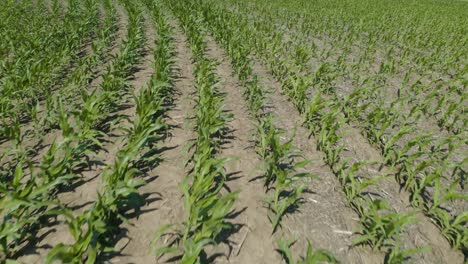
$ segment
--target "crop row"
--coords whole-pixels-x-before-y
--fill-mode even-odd
[[[442,137],[423,132],[412,124],[418,121],[418,115],[410,116],[401,115],[401,107],[405,105],[405,99],[401,97],[387,104],[379,100],[385,100],[380,96],[381,90],[377,85],[370,84],[355,90],[344,98],[336,93],[332,93],[331,100],[343,102],[340,107],[348,123],[355,122],[360,125],[362,133],[368,138],[369,142],[377,147],[381,152],[387,165],[396,169],[396,178],[402,186],[411,192],[411,201],[415,206],[420,207],[430,216],[436,219],[442,231],[456,248],[466,248],[466,231],[462,224],[467,220],[467,215],[462,212],[449,213],[443,204],[455,200],[466,200],[467,196],[462,194],[465,185],[463,177],[463,171],[465,161],[457,158],[467,141],[461,136],[448,136]],[[412,113],[417,113],[417,110],[412,109]]]
[[[178,20],[186,35],[191,50],[195,68],[193,73],[196,78],[195,84],[197,89],[195,121],[196,138],[191,145],[190,172],[184,179],[180,186],[183,193],[185,216],[182,227],[176,229],[175,237],[170,244],[156,249],[156,254],[161,255],[167,253],[176,253],[181,255],[181,263],[199,263],[201,254],[208,245],[219,243],[219,235],[224,231],[234,227],[225,218],[230,214],[238,192],[223,194],[221,191],[226,180],[224,165],[227,159],[218,157],[217,153],[223,141],[231,115],[224,112],[222,106],[223,96],[218,90],[216,86],[218,82],[214,70],[217,64],[214,60],[207,57],[205,53],[206,45],[204,38],[204,32],[197,21],[195,15],[186,12],[180,3],[173,2],[167,5]],[[173,225],[169,225],[162,228],[154,240],[158,241],[165,233]]]

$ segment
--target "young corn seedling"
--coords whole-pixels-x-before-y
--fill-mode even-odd
[[[411,256],[416,254],[420,254],[430,250],[430,247],[416,248],[406,249],[402,249],[400,245],[398,244],[390,250],[389,254],[387,254],[384,261],[389,264],[411,263]]]
[[[273,226],[273,233],[280,226],[282,217],[289,211],[297,207],[300,202],[301,195],[306,187],[303,183],[295,187],[295,182],[304,177],[311,177],[312,175],[308,173],[296,173],[295,170],[304,167],[308,161],[299,162],[294,159],[298,157],[298,153],[294,153],[292,149],[292,139],[282,143],[280,137],[285,132],[279,130],[274,127],[271,115],[262,120],[257,129],[258,140],[257,145],[257,151],[264,161],[265,171],[265,186],[268,190],[274,182],[274,195],[266,200],[269,208],[273,214],[269,218]]]
[[[411,214],[400,214],[395,212],[391,212],[382,214],[381,211],[389,211],[390,209],[388,205],[385,201],[378,199],[371,201],[369,199],[365,199],[367,208],[361,207],[361,213],[362,217],[361,222],[363,226],[361,232],[360,230],[361,235],[353,241],[354,246],[366,243],[375,249],[380,249],[387,246],[391,248],[405,226],[417,221],[417,219]]]
[[[294,257],[290,248],[296,241],[286,242],[282,240],[279,240],[277,243],[279,248],[277,250],[282,256],[284,260],[287,264],[308,264],[331,263],[339,263],[339,261],[329,252],[325,250],[318,249],[314,250],[310,241],[308,243],[306,254],[304,257],[301,257],[301,260],[296,261]]]
[[[349,159],[341,162],[339,169],[337,170],[337,174],[341,183],[344,187],[343,189],[345,193],[347,199],[350,204],[353,204],[353,201],[357,198],[363,198],[365,189],[370,186],[376,185],[377,181],[383,178],[383,176],[379,177],[375,177],[370,179],[366,179],[362,177],[357,176],[359,172],[361,167],[368,164],[372,164],[374,162],[363,161],[359,162],[355,162],[351,165],[349,165]]]
[[[33,175],[26,182],[22,182],[25,177],[23,169],[23,163],[19,162],[16,167],[12,181],[8,183],[0,182],[0,190],[2,195],[0,197],[0,214],[4,218],[0,224],[0,260],[3,261],[15,258],[16,254],[22,250],[24,246],[24,242],[28,241],[36,232],[44,216],[50,216],[57,215],[62,213],[61,209],[50,209],[54,206],[57,206],[57,202],[51,201],[50,192],[68,180],[70,177],[60,177],[48,182],[44,183],[37,177]]]

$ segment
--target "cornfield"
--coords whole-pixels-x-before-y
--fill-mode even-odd
[[[0,11],[0,263],[374,263],[466,263],[468,259],[467,128],[468,41],[468,3],[464,1],[316,0],[271,0],[43,0],[27,1],[3,0]]]

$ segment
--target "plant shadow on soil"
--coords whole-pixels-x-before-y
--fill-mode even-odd
[[[49,245],[45,245],[38,247],[36,246],[38,242],[42,241],[44,239],[49,235],[55,232],[56,230],[55,228],[51,228],[42,234],[38,236],[40,229],[46,227],[51,227],[59,223],[56,216],[49,216],[39,220],[42,224],[39,226],[32,226],[31,230],[27,231],[33,234],[32,239],[23,242],[21,247],[13,257],[14,258],[27,254],[37,254],[38,252],[37,250],[42,248],[45,249],[50,249],[53,247]]]

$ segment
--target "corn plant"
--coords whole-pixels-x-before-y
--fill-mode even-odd
[[[269,217],[273,227],[273,233],[280,226],[281,218],[290,210],[299,205],[302,192],[305,190],[306,186],[302,184],[295,186],[295,182],[304,177],[311,177],[312,175],[308,173],[295,173],[296,169],[302,168],[307,164],[307,160],[300,162],[293,160],[298,157],[298,153],[294,153],[292,146],[292,139],[282,143],[279,139],[284,132],[277,129],[273,126],[271,114],[261,121],[257,129],[258,141],[258,152],[265,164],[265,186],[268,190],[273,182],[274,184],[274,195],[266,200],[269,209],[272,211],[273,215]]]
[[[417,254],[421,254],[431,249],[429,247],[417,248],[405,249],[401,249],[399,245],[395,246],[386,257],[384,261],[389,264],[407,263],[411,263],[411,256]]]
[[[355,245],[359,245],[367,242],[372,248],[379,249],[386,246],[394,246],[393,244],[398,235],[402,230],[404,226],[416,221],[416,218],[410,214],[389,213],[384,215],[379,214],[379,211],[384,210],[389,210],[388,204],[382,200],[377,199],[372,202],[368,202],[369,208],[362,210],[367,210],[360,213],[365,217],[360,221],[363,225],[362,234],[352,242]]]
[[[317,249],[319,250],[314,250],[310,241],[308,243],[306,254],[304,257],[301,257],[301,260],[295,261],[292,253],[290,248],[296,241],[286,242],[281,240],[277,242],[279,248],[277,249],[280,253],[287,264],[307,264],[330,263],[339,263],[339,261],[329,252],[325,250]]]

